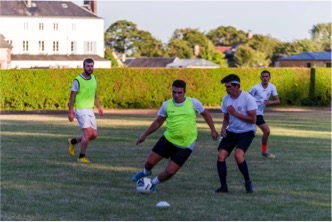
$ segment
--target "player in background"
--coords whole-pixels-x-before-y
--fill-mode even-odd
[[[156,185],[170,179],[183,165],[189,157],[195,147],[198,131],[197,132],[196,113],[200,113],[210,128],[213,140],[217,140],[218,134],[215,128],[211,115],[197,99],[185,96],[186,90],[186,83],[182,80],[175,80],[172,85],[172,99],[165,101],[159,111],[157,117],[143,134],[137,140],[136,145],[137,145],[145,141],[146,137],[153,133],[162,126],[166,120],[166,130],[163,135],[155,145],[149,154],[145,163],[144,170],[133,175],[131,180],[135,182],[141,178],[152,174],[152,169],[162,158],[170,159],[165,169],[156,176],[152,181],[152,186],[150,190],[152,193],[156,193]]]
[[[226,160],[233,150],[235,149],[234,156],[239,169],[244,178],[245,183],[244,184],[247,193],[253,193],[253,186],[249,174],[249,170],[246,162],[244,156],[255,136],[256,128],[256,113],[257,105],[254,98],[247,92],[240,90],[240,78],[234,74],[230,74],[222,79],[221,83],[225,85],[227,95],[222,100],[221,110],[224,115],[221,133],[222,138],[218,147],[218,152],[217,169],[221,186],[214,192],[218,193],[223,192],[228,192],[227,175],[227,169]]]
[[[264,114],[264,110],[266,105],[277,104],[281,103],[280,102],[276,87],[273,84],[269,83],[271,76],[269,71],[265,70],[261,72],[260,80],[261,78],[261,83],[258,84],[252,87],[249,92],[255,99],[258,106],[257,113],[257,120],[256,125],[260,128],[263,133],[262,140],[262,148],[261,146],[262,152],[262,156],[268,158],[275,158],[275,155],[269,152],[267,145],[268,140],[270,133],[270,129],[269,127],[264,120],[263,116]],[[270,100],[271,95],[272,96],[272,100]]]
[[[83,65],[84,71],[74,79],[71,90],[70,97],[68,114],[68,118],[71,123],[74,119],[74,105],[75,107],[75,116],[82,130],[82,135],[78,137],[66,140],[69,146],[69,154],[74,157],[74,148],[77,143],[81,143],[80,153],[78,158],[78,162],[90,163],[90,162],[85,155],[88,147],[89,141],[97,138],[97,129],[96,120],[93,109],[95,104],[98,109],[99,114],[102,115],[104,114],[103,110],[99,102],[97,94],[97,81],[95,75],[93,75],[94,67],[94,62],[92,58],[88,58],[83,61]]]

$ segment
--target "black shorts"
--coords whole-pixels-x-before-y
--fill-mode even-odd
[[[255,132],[254,131],[250,131],[242,133],[236,133],[230,132],[226,130],[227,134],[227,135],[224,139],[223,137],[218,147],[218,150],[223,149],[227,151],[229,155],[235,147],[240,149],[244,151],[245,152],[247,151],[255,136]]]
[[[152,150],[154,152],[158,154],[167,159],[169,159],[169,158],[174,162],[181,167],[186,161],[188,159],[192,152],[192,150],[188,148],[180,148],[174,145],[165,138],[163,135],[155,145]]]
[[[265,124],[264,117],[263,119],[263,115],[257,115],[256,118],[256,125],[260,125]]]

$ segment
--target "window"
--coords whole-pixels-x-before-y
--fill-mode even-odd
[[[71,52],[75,52],[76,50],[76,43],[73,41],[71,41],[70,50]]]
[[[311,63],[307,63],[307,68],[311,68]]]
[[[54,52],[58,52],[59,50],[59,42],[57,41],[53,41],[53,50]]]
[[[39,30],[44,30],[44,23],[39,23]]]
[[[23,51],[25,52],[29,51],[29,42],[25,40],[23,42]]]
[[[44,43],[44,41],[39,41],[38,43],[39,47],[39,51],[42,52],[46,51],[45,50]]]
[[[24,30],[28,30],[28,23],[26,22],[24,22],[23,27],[24,25]]]
[[[58,29],[58,23],[54,23],[53,26],[53,30],[57,31]]]
[[[91,42],[87,42],[87,50],[88,52],[92,52],[93,50],[93,43]]]
[[[326,67],[331,68],[331,63],[326,63]]]
[[[96,53],[96,42],[94,41],[88,41],[84,43],[84,52],[87,53],[91,54],[92,53]]]

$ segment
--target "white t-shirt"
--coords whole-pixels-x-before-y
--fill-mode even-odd
[[[255,99],[257,103],[258,107],[257,112],[256,110],[256,115],[263,115],[264,113],[265,106],[266,106],[264,102],[265,100],[269,100],[270,96],[277,96],[278,94],[275,85],[268,83],[268,85],[266,89],[264,89],[261,83],[254,85],[249,92]]]
[[[253,96],[248,93],[249,92],[242,91],[240,95],[237,99],[233,99],[228,95],[224,96],[223,100],[222,101],[221,111],[224,113],[228,113],[227,107],[231,105],[235,108],[236,112],[240,113],[244,115],[248,116],[247,111],[255,110],[257,109],[257,105],[255,100]],[[253,124],[243,120],[230,114],[229,115],[229,125],[227,129],[228,131],[236,133],[240,133],[252,131],[256,131],[256,124]]]

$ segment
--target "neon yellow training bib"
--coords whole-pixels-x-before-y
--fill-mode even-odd
[[[166,109],[167,116],[166,123],[166,131],[164,135],[168,141],[179,147],[189,147],[197,138],[198,133],[197,131],[196,116],[196,112],[193,105],[190,97],[184,97],[186,98],[184,102],[181,106],[175,106],[173,99],[169,99]]]
[[[78,81],[79,85],[79,90],[77,94],[76,93],[75,104],[75,108],[77,109],[88,108],[92,108],[94,107],[94,103],[97,85],[96,77],[92,74],[91,73],[91,78],[87,80],[88,79],[85,79],[81,76],[80,75],[75,78]]]

